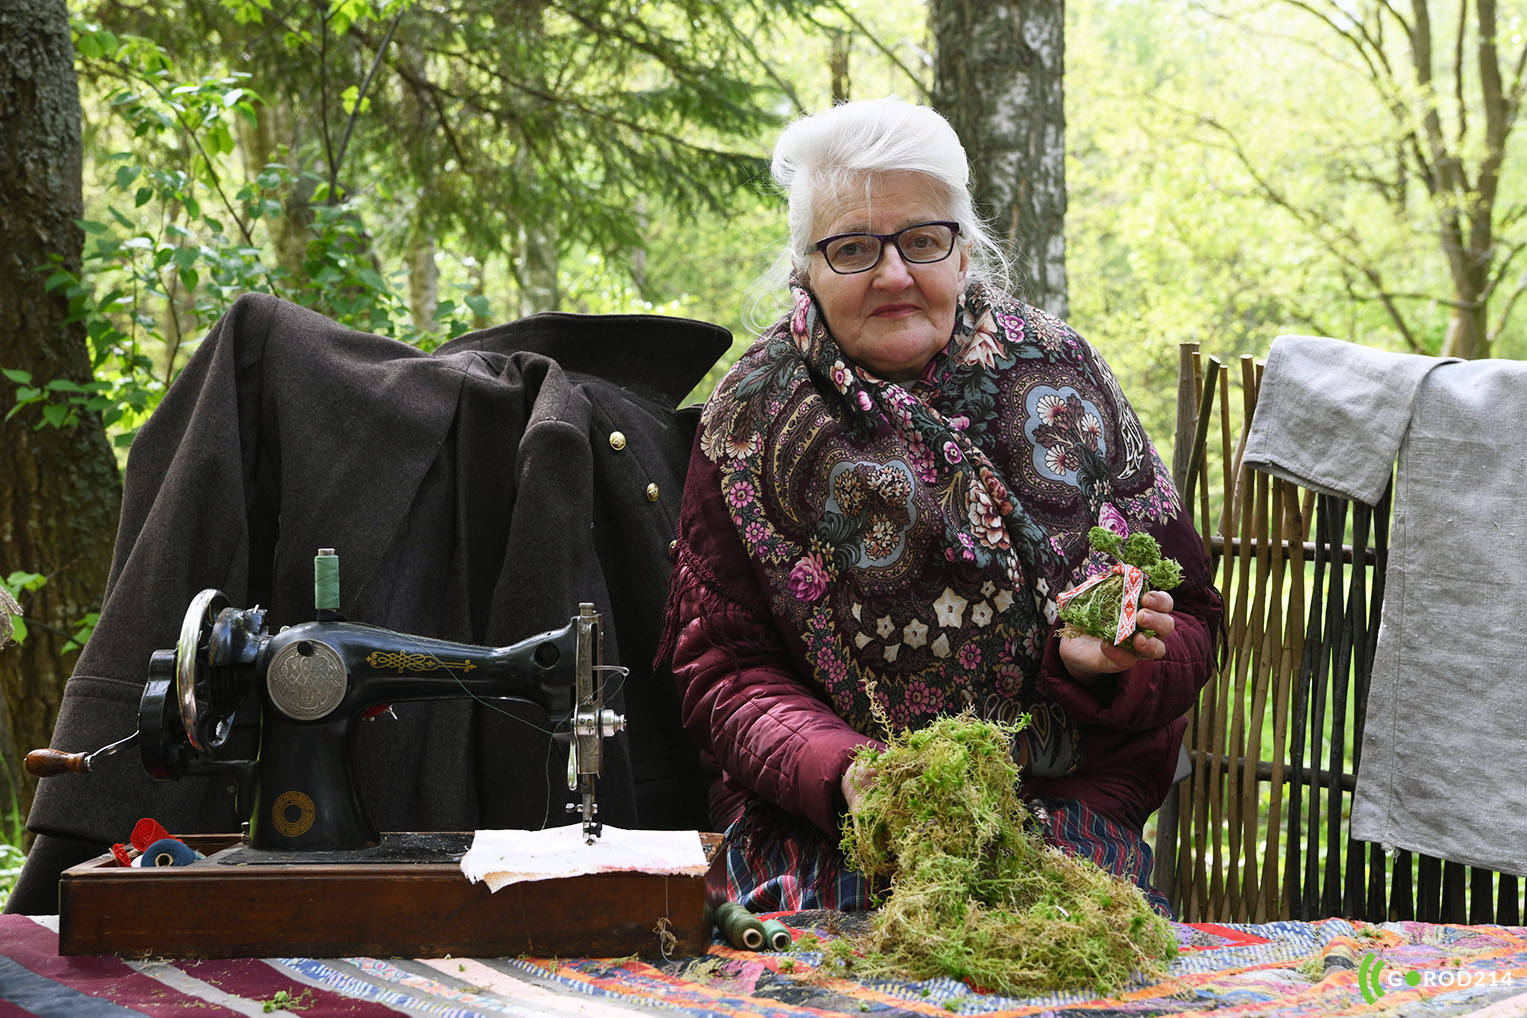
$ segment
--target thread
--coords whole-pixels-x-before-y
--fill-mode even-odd
[[[776,952],[789,951],[793,946],[794,940],[793,935],[789,927],[778,919],[763,920],[766,941],[770,949]]]
[[[140,858],[139,866],[145,868],[180,866],[186,866],[203,856],[177,838],[163,838],[148,846]]]
[[[339,581],[338,558],[333,549],[321,548],[314,560],[314,596],[315,612],[339,612]]]
[[[724,902],[715,909],[716,922],[723,935],[735,948],[755,951],[760,949],[765,942],[765,925],[743,906],[735,902]]]

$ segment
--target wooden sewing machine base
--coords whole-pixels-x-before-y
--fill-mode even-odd
[[[355,861],[336,863],[308,861],[255,865],[220,865],[219,855],[242,851],[237,835],[190,835],[181,839],[208,857],[188,866],[143,869],[120,867],[110,853],[64,871],[60,884],[59,953],[202,958],[294,956],[319,957],[563,956],[601,957],[704,954],[711,932],[703,927],[704,877],[619,872],[512,884],[495,893],[463,876],[457,861]],[[654,930],[665,916],[669,942]]]

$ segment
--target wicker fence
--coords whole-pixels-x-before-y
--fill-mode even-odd
[[[1174,475],[1211,554],[1226,607],[1226,651],[1190,718],[1185,742],[1192,769],[1157,815],[1156,881],[1184,920],[1254,922],[1339,915],[1376,921],[1413,918],[1427,921],[1520,924],[1524,909],[1519,879],[1404,852],[1388,854],[1380,846],[1351,839],[1348,816],[1361,758],[1361,740],[1382,599],[1389,515],[1388,496],[1376,507],[1347,503],[1241,467],[1245,430],[1255,409],[1260,369],[1250,357],[1240,359],[1239,396],[1231,395],[1229,367],[1187,343],[1181,353]]]

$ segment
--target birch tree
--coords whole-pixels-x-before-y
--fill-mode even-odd
[[[1064,0],[929,0],[936,53],[933,104],[949,118],[964,143],[971,161],[973,189],[981,210],[1011,246],[1024,273],[1022,291],[1028,302],[1064,317],[1068,312],[1064,223],[1067,202],[1064,141]]]

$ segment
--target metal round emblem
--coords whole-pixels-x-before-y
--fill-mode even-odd
[[[284,793],[275,800],[271,811],[273,824],[279,833],[288,838],[298,837],[310,830],[315,818],[315,807],[312,799],[301,791],[293,790]]]
[[[290,718],[300,721],[316,720],[329,714],[343,699],[347,686],[347,674],[341,657],[332,647],[317,641],[301,640],[281,648],[272,659],[267,676],[267,691],[273,705]]]

